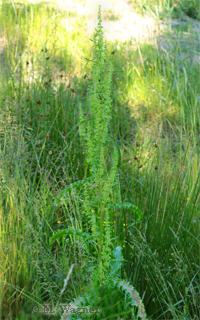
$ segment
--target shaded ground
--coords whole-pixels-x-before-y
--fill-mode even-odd
[[[182,19],[169,21],[169,19],[161,22],[157,21],[152,17],[148,15],[142,16],[134,12],[134,7],[125,0],[118,1],[114,0],[105,0],[101,1],[97,0],[57,0],[53,1],[45,0],[46,1],[34,0],[18,1],[14,0],[14,4],[18,6],[23,2],[28,2],[33,4],[44,3],[48,6],[52,6],[56,7],[59,13],[60,10],[70,12],[71,17],[68,13],[65,18],[62,19],[61,23],[69,32],[77,27],[76,20],[82,16],[84,21],[81,26],[89,36],[93,33],[98,22],[97,16],[98,14],[98,5],[101,4],[102,14],[102,24],[105,38],[114,42],[119,39],[121,42],[133,39],[133,45],[130,49],[127,46],[127,50],[133,50],[137,41],[154,45],[160,50],[166,54],[173,55],[178,48],[177,58],[180,60],[187,59],[189,63],[195,64],[200,63],[200,22],[190,18],[185,15]],[[4,67],[5,67],[3,51],[5,40],[0,36],[0,73],[2,73]]]
[[[102,11],[102,25],[104,29],[106,38],[112,41],[118,40],[122,41],[133,39],[137,41],[144,42],[151,44],[158,45],[158,49],[171,50],[175,49],[175,43],[178,42],[183,52],[178,54],[178,58],[182,59],[188,57],[188,50],[190,53],[188,58],[193,63],[200,63],[200,22],[185,16],[180,20],[173,21],[167,20],[160,22],[157,21],[148,15],[142,16],[134,12],[134,7],[125,0],[115,1],[117,0],[105,0],[101,1],[97,0],[85,0],[80,1],[76,0],[56,0],[53,2],[46,0],[44,1],[49,5],[56,5],[59,10],[65,10],[72,13],[75,13],[79,16],[84,16],[87,27],[87,31],[89,35],[93,33],[98,22],[97,18],[98,6],[100,3]],[[75,17],[71,17],[62,20],[62,23],[69,31],[73,29],[73,24],[77,18]],[[26,0],[29,2],[35,4],[42,1],[37,0]]]

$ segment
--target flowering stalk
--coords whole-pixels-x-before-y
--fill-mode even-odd
[[[106,66],[107,47],[103,40],[102,24],[100,7],[99,5],[98,18],[98,27],[94,39],[93,63],[92,72],[92,80],[89,87],[88,104],[91,109],[92,116],[92,121],[87,121],[86,125],[81,105],[79,105],[80,122],[82,122],[79,127],[80,136],[86,152],[86,162],[90,169],[90,173],[94,178],[94,185],[98,188],[90,190],[94,193],[96,191],[96,198],[99,199],[97,204],[98,216],[100,216],[100,224],[98,225],[94,210],[92,210],[89,199],[90,199],[90,194],[88,185],[85,185],[85,208],[87,213],[91,218],[92,231],[93,235],[97,240],[99,245],[99,275],[100,283],[101,285],[102,278],[108,268],[111,255],[111,231],[108,206],[109,196],[116,179],[117,174],[118,156],[116,147],[114,146],[112,167],[109,173],[109,178],[106,179],[106,167],[105,163],[106,145],[108,138],[108,126],[111,119],[111,96],[110,98],[111,81],[113,66],[109,60]]]

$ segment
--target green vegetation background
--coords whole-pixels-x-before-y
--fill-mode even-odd
[[[58,11],[42,2],[36,5],[3,0],[0,11],[0,34],[3,44],[0,60],[0,137],[1,141],[0,156],[0,256],[1,278],[0,288],[1,318],[6,319],[34,319],[31,306],[48,302],[55,304],[63,287],[64,280],[73,262],[75,266],[61,302],[68,303],[81,294],[91,278],[91,271],[88,265],[88,253],[74,235],[50,246],[49,239],[56,231],[71,227],[82,230],[90,230],[89,217],[84,215],[82,195],[72,192],[62,204],[56,207],[54,200],[62,189],[74,182],[88,177],[89,173],[85,165],[85,154],[80,141],[78,124],[79,120],[78,105],[80,101],[86,117],[91,117],[87,102],[87,87],[91,75],[92,43],[86,34],[84,18],[79,18],[76,27],[68,33],[61,23],[62,18],[73,14]],[[200,289],[200,249],[199,245],[200,223],[199,181],[200,173],[199,159],[200,149],[200,66],[176,59],[181,49],[177,44],[175,53],[165,55],[154,46],[127,41],[121,44],[108,42],[108,51],[112,58],[114,68],[111,93],[112,101],[112,117],[109,127],[109,136],[119,144],[122,159],[119,174],[122,201],[132,202],[143,212],[144,218],[138,223],[135,216],[126,209],[116,210],[112,226],[114,242],[123,248],[124,261],[122,274],[137,290],[144,303],[149,319],[200,319]],[[178,20],[185,14],[194,19],[200,20],[200,1],[131,1],[139,13],[149,12],[159,19],[172,16]],[[185,30],[176,30],[180,34],[191,29],[187,25]],[[110,156],[108,148],[107,161]]]

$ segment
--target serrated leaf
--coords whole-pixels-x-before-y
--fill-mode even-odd
[[[111,208],[119,208],[119,209],[123,208],[127,209],[131,209],[137,213],[138,214],[138,218],[142,218],[143,214],[138,207],[130,203],[126,202],[122,202],[120,203],[109,204],[107,205]]]
[[[139,294],[135,288],[128,283],[124,281],[121,281],[117,283],[119,288],[121,287],[130,294],[133,300],[132,301],[132,307],[136,306],[138,307],[139,315],[142,319],[143,320],[147,320],[147,318],[145,310],[144,305],[139,295]]]
[[[51,238],[50,236],[49,242],[51,246],[56,240],[61,238],[63,236],[70,235],[74,235],[78,236],[84,240],[84,242],[87,242],[93,240],[94,242],[94,240],[93,236],[76,229],[71,228],[67,228],[69,229],[61,230],[57,231]]]
[[[75,182],[66,187],[64,190],[62,190],[55,200],[56,204],[59,204],[60,199],[64,196],[67,194],[65,193],[67,193],[74,188],[77,188],[82,186],[86,183],[88,182],[92,182],[94,179],[94,177],[89,177],[91,178],[88,178],[81,180]]]

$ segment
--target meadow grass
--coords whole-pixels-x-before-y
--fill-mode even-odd
[[[162,19],[167,17],[166,16],[170,17],[172,15],[177,17],[182,18],[184,14],[193,19],[195,19],[200,20],[200,4],[198,0],[191,0],[193,1],[187,0],[129,0],[129,3],[133,4],[136,11],[142,14],[148,13],[156,18]]]
[[[0,15],[0,36],[4,44],[0,59],[0,137],[1,141],[0,158],[0,240],[1,282],[0,287],[1,319],[25,319],[29,316],[33,318],[32,306],[48,302],[56,304],[71,265],[76,264],[60,302],[68,303],[82,294],[92,278],[93,262],[93,248],[86,249],[82,242],[72,235],[50,246],[49,239],[54,233],[67,227],[85,231],[91,230],[90,217],[84,213],[83,190],[78,193],[73,190],[62,203],[56,206],[55,199],[69,184],[89,177],[90,172],[86,164],[86,154],[79,135],[79,105],[80,101],[86,118],[90,119],[90,111],[87,103],[88,83],[92,73],[91,63],[83,57],[92,60],[92,44],[85,32],[85,19],[79,19],[74,29],[67,32],[60,22],[70,13],[58,11],[41,3],[36,5],[2,1]],[[108,52],[116,52],[112,55],[113,69],[111,96],[111,118],[108,129],[109,136],[120,146],[121,160],[119,176],[121,200],[131,202],[143,212],[144,218],[139,223],[134,214],[124,208],[115,210],[111,226],[113,242],[122,247],[124,260],[122,276],[137,289],[143,301],[149,319],[199,319],[200,313],[199,257],[200,205],[199,196],[200,112],[200,67],[189,64],[186,60],[181,62],[170,55],[164,55],[154,46],[142,44],[135,45],[130,40],[121,44],[108,42]],[[189,1],[182,1],[181,13],[189,5]],[[109,163],[111,156],[108,149],[107,159]],[[43,315],[36,314],[34,319],[39,319]],[[166,6],[160,1],[163,12]],[[199,12],[198,4],[194,9]]]

